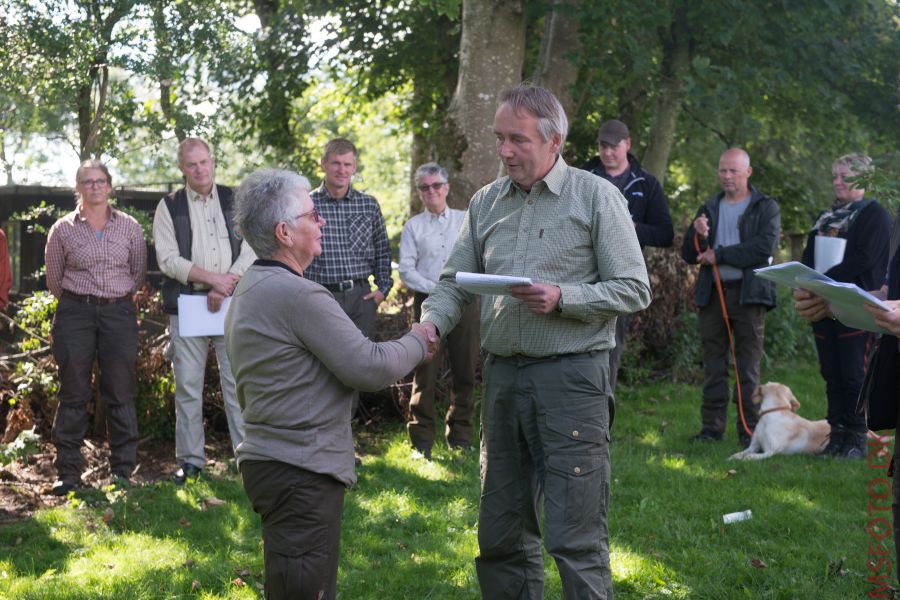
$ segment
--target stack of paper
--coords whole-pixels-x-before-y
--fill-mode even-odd
[[[794,289],[804,289],[826,300],[833,315],[844,324],[850,327],[881,333],[889,333],[876,325],[873,317],[863,308],[866,303],[873,304],[884,310],[891,311],[890,307],[874,296],[854,284],[838,282],[798,262],[789,262],[754,270],[759,277],[789,286]]]

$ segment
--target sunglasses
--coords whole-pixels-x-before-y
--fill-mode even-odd
[[[434,182],[436,183],[417,185],[416,187],[420,192],[425,192],[429,190],[436,191],[440,190],[442,186],[446,185],[446,182]]]

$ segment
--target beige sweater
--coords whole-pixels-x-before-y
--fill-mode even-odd
[[[332,477],[349,486],[356,481],[351,425],[351,403],[355,390],[374,391],[386,387],[413,369],[425,357],[425,344],[418,336],[408,334],[395,341],[376,343],[366,339],[326,289],[270,261],[258,261],[245,272],[236,289],[225,321],[225,342],[246,427],[244,440],[236,450],[237,460],[277,460]]]

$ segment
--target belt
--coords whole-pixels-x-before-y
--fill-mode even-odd
[[[738,280],[722,281],[722,287],[726,289],[731,289],[740,288],[742,284],[743,279],[736,279]]]
[[[597,350],[574,353],[565,353],[539,357],[529,356],[521,354],[514,354],[510,356],[502,356],[494,354],[489,355],[496,361],[501,362],[521,364],[528,364],[586,357],[594,357],[605,351]]]
[[[368,288],[368,284],[367,280],[361,280],[363,279],[355,280],[350,279],[335,283],[323,283],[321,285],[331,292],[346,292],[358,287]]]
[[[83,295],[74,293],[64,289],[61,296],[64,298],[91,305],[104,305],[122,302],[131,302],[133,298],[133,294],[129,293],[123,296],[119,297],[108,298],[91,295]]]

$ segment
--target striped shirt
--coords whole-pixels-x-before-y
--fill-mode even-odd
[[[472,296],[454,284],[456,271],[530,277],[536,283],[551,283],[561,287],[560,310],[547,315],[534,314],[520,301],[508,296],[486,296],[481,303],[481,342],[486,351],[501,356],[523,355],[539,357],[606,349],[614,346],[615,316],[647,308],[652,297],[643,256],[624,200],[614,185],[586,171],[568,167],[560,157],[547,175],[526,193],[505,176],[477,192],[470,203],[468,215],[439,282],[423,306],[422,320],[434,323],[443,336],[453,328]]]
[[[244,239],[241,244],[239,258],[232,264],[232,250],[226,223],[215,184],[210,195],[202,196],[190,188],[186,187],[191,228],[191,259],[186,259],[180,255],[172,217],[164,198],[158,203],[153,224],[153,234],[158,263],[162,272],[167,276],[187,285],[191,268],[195,265],[207,271],[218,274],[229,273],[241,276],[249,265],[256,261],[256,255]],[[195,282],[193,286],[197,289],[205,289],[209,286]]]
[[[345,280],[366,280],[373,274],[376,286],[386,297],[393,284],[391,273],[391,258],[385,224],[378,202],[374,197],[356,190],[351,186],[343,199],[332,198],[323,184],[310,194],[315,207],[326,221],[321,238],[322,254],[314,259],[305,272],[305,276],[316,283],[325,284],[335,284]]]
[[[99,236],[83,216],[80,207],[58,220],[50,229],[45,249],[46,280],[48,289],[59,299],[64,290],[81,295],[89,295],[106,298],[117,298],[136,291],[142,284],[146,275],[147,248],[140,226],[134,218],[109,206],[109,219]]]

